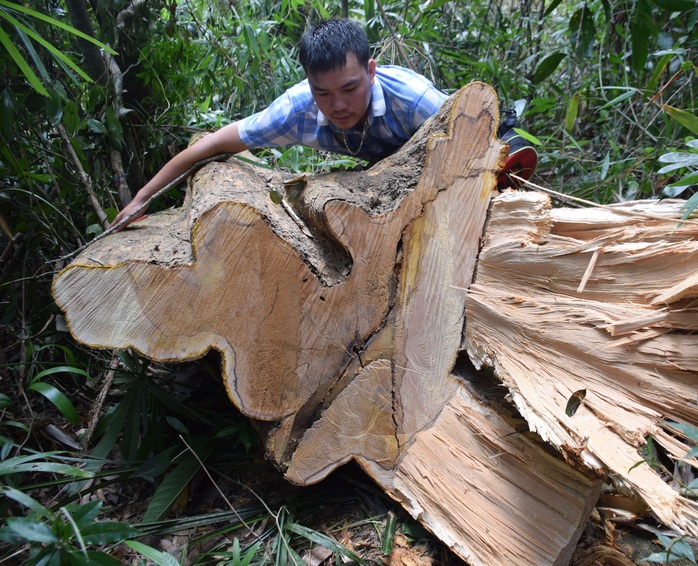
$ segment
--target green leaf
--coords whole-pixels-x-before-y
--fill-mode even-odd
[[[539,62],[534,71],[532,78],[532,82],[535,84],[539,84],[551,75],[555,71],[566,56],[565,52],[555,52],[546,56]]]
[[[695,564],[695,557],[692,548],[688,542],[682,537],[678,539],[675,539],[671,545],[670,550],[672,555],[676,555],[680,557],[689,560],[693,564]]]
[[[692,173],[669,185],[671,187],[687,187],[698,184],[698,173]]]
[[[128,540],[124,542],[124,544],[137,552],[158,566],[180,566],[175,557],[168,553],[162,552],[140,542],[133,540]]]
[[[48,518],[52,517],[52,513],[37,501],[28,495],[14,488],[7,486],[0,486],[0,493],[29,509],[38,515],[44,518]]]
[[[54,543],[58,543],[59,539],[49,526],[44,523],[28,517],[12,517],[7,519],[6,527],[9,533],[24,541],[49,544]]]
[[[36,92],[44,96],[49,96],[48,92],[31,68],[27,62],[14,45],[4,30],[0,26],[0,41],[20,69],[22,73]]]
[[[680,559],[680,557],[671,555],[666,552],[658,552],[650,555],[646,557],[641,559],[641,562],[654,562],[664,564],[675,561]]]
[[[167,471],[172,465],[173,454],[177,447],[172,446],[164,451],[150,458],[145,462],[135,471],[133,473],[131,477],[136,478],[136,477],[145,478],[157,477]]]
[[[578,92],[570,98],[567,108],[566,112],[565,123],[565,127],[568,131],[572,131],[578,115],[579,103],[581,95],[582,93]]]
[[[69,505],[65,507],[70,513],[77,526],[81,529],[90,524],[91,524],[98,515],[102,507],[102,501],[97,499],[81,505]]]
[[[349,549],[332,538],[302,525],[290,521],[285,525],[288,530],[310,541],[328,548],[333,551],[354,561],[361,565],[368,565],[369,563],[363,560]]]
[[[53,404],[70,423],[76,425],[80,423],[80,419],[74,406],[70,400],[59,390],[54,386],[45,382],[38,381],[30,384],[28,388],[31,391],[35,391],[41,394]]]
[[[671,117],[693,133],[694,135],[698,135],[698,117],[686,111],[664,104],[661,106]]]
[[[91,478],[94,474],[90,472],[74,466],[46,461],[45,459],[60,453],[56,452],[46,452],[19,456],[0,461],[0,476],[24,472],[47,472],[56,473],[83,478]],[[42,460],[38,462],[35,460]]]
[[[569,22],[569,28],[572,48],[578,57],[589,57],[592,53],[592,49],[595,39],[596,31],[589,3],[584,3],[583,7],[575,12]]]
[[[11,407],[13,403],[9,396],[8,396],[4,394],[0,393],[0,409]]]
[[[664,424],[683,433],[687,438],[695,442],[698,442],[698,427],[690,424],[684,423],[670,422],[666,422],[662,424]]]
[[[78,129],[80,125],[80,120],[78,112],[78,106],[73,100],[68,100],[64,102],[63,117],[63,122],[69,133],[74,134]]]
[[[538,146],[542,146],[542,142],[536,137],[522,129],[518,128],[513,128],[514,131],[519,135],[531,143]]]
[[[116,109],[112,106],[108,106],[105,113],[106,128],[109,136],[110,143],[114,149],[120,149],[123,144],[123,129],[120,121],[116,113]]]
[[[657,29],[652,19],[652,12],[647,0],[636,0],[633,12],[631,16],[630,25],[632,56],[632,66],[635,71],[639,72],[643,70],[647,61],[649,50],[649,40],[656,35]]]
[[[87,125],[90,130],[95,133],[102,134],[106,134],[107,130],[103,123],[99,121],[92,118],[87,118]]]
[[[568,417],[572,417],[577,411],[581,405],[587,393],[587,389],[582,389],[573,393],[568,400],[566,406],[565,412]]]
[[[4,0],[0,0],[0,5],[13,10],[21,12],[60,28],[87,41],[96,45],[113,55],[118,54],[108,46],[102,43],[90,36],[65,23],[40,13],[25,6]]]
[[[665,53],[659,61],[655,66],[653,73],[647,85],[646,90],[652,92],[656,89],[660,77],[673,57],[674,57],[674,53]]]
[[[180,495],[199,470],[201,466],[195,455],[188,451],[182,457],[180,462],[177,465],[163,480],[156,490],[142,519],[142,523],[150,523],[158,521],[164,517]],[[202,450],[200,456],[203,462],[212,449],[212,444]]]
[[[694,0],[653,0],[655,5],[659,7],[668,11],[675,12],[682,12],[694,9],[696,5]]]
[[[630,87],[621,87],[627,91],[617,96],[603,105],[597,110],[601,110],[611,106],[614,106],[630,98],[639,92],[637,89]]]
[[[36,472],[55,473],[82,478],[91,478],[94,474],[88,471],[70,465],[50,462],[33,462],[35,463],[16,464],[10,471],[4,472],[0,472],[0,475],[29,472]]]
[[[46,99],[45,104],[46,111],[49,119],[54,126],[60,123],[63,115],[62,102],[59,93],[52,89],[49,92],[50,97]]]
[[[83,369],[71,366],[56,366],[42,371],[32,378],[32,383],[42,379],[44,377],[58,373],[71,373],[83,376],[89,378],[89,374]]]
[[[383,537],[381,545],[381,550],[384,555],[390,555],[392,551],[397,523],[396,516],[393,512],[388,512],[385,529],[384,528]]]
[[[561,0],[553,0],[547,8],[546,8],[544,13],[544,17],[546,17],[563,1]]]
[[[62,553],[62,557],[67,558],[67,563],[83,566],[120,566],[122,562],[102,551],[90,550],[86,550],[84,553],[76,550],[71,552]]]
[[[55,58],[62,62],[88,82],[92,82],[92,80],[75,62],[62,52],[44,39],[32,29],[26,26],[18,20],[9,15],[8,13],[4,12],[3,17],[7,19],[10,23],[30,37],[45,48]]]
[[[694,447],[690,449],[688,453],[686,454],[684,458],[688,459],[691,458],[698,456],[698,446],[694,446]]]
[[[101,545],[118,542],[138,535],[139,531],[134,527],[126,523],[116,522],[95,522],[81,529],[81,534],[83,539],[86,544],[95,545]]]

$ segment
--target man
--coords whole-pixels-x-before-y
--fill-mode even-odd
[[[417,130],[425,120],[436,112],[447,96],[421,75],[397,66],[377,66],[375,60],[369,58],[369,47],[366,34],[362,27],[348,19],[332,19],[314,24],[302,36],[299,51],[299,58],[307,78],[288,90],[264,111],[230,124],[206,136],[174,157],[137,193],[132,202],[119,213],[112,224],[116,224],[143,206],[154,194],[190,169],[197,162],[225,153],[238,153],[251,148],[287,145],[303,145],[373,160],[387,156],[403,145]],[[143,214],[144,210],[133,216],[131,222]]]

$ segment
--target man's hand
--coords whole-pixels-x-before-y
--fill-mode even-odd
[[[108,228],[111,228],[138,210],[145,202],[136,196],[130,203],[119,212]],[[128,226],[128,225],[142,217],[147,209],[145,206],[143,209],[139,211],[125,223],[113,232],[119,232]]]
[[[201,165],[205,162],[225,153],[236,154],[249,148],[239,138],[238,125],[236,121],[215,132],[205,136],[195,143],[175,156],[138,192],[134,198],[116,217],[109,228],[115,225],[132,214],[135,215],[115,231],[121,230],[144,214],[145,209],[137,211],[152,198],[167,190],[193,172],[194,168]]]

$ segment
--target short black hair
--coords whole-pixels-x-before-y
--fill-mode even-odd
[[[356,22],[343,18],[327,19],[314,24],[306,30],[301,39],[299,49],[299,60],[306,74],[314,74],[336,70],[342,68],[346,63],[347,53],[352,52],[361,66],[367,66],[369,58],[369,45],[365,30]]]

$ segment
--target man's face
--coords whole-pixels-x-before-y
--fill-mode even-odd
[[[345,67],[332,71],[307,75],[313,97],[322,113],[338,127],[345,130],[356,126],[361,126],[369,104],[371,95],[371,87],[374,82],[376,63],[373,59],[368,60],[368,68],[360,66],[354,53],[348,52]]]

